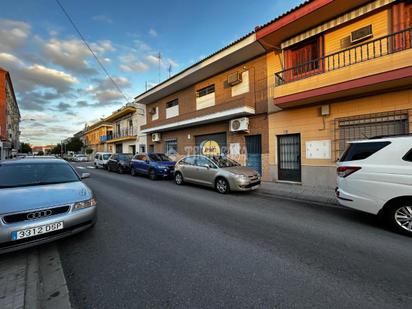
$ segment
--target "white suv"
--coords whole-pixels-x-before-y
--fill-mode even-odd
[[[344,206],[382,216],[390,226],[399,232],[412,236],[412,137],[393,137],[351,142],[338,164],[337,173],[337,184],[336,193],[339,203]]]

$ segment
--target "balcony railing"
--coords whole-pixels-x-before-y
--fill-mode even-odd
[[[137,128],[130,127],[128,128],[122,128],[119,130],[115,130],[112,135],[107,135],[107,140],[109,140],[127,137],[132,137],[137,136],[138,132]]]
[[[279,86],[290,82],[303,79],[315,75],[335,70],[359,63],[363,62],[412,48],[412,27],[404,30],[390,34],[368,42],[354,46],[344,50],[318,58],[284,70],[275,74],[275,86]]]

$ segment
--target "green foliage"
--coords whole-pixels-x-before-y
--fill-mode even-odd
[[[70,141],[66,144],[65,149],[66,151],[70,151],[77,152],[81,151],[81,150],[84,145],[82,141],[78,137],[74,137],[69,140]]]
[[[90,155],[91,154],[93,153],[93,149],[89,148],[87,149],[86,150],[86,154]]]
[[[30,153],[32,152],[32,148],[31,148],[30,144],[26,143],[21,143],[20,145],[21,153]]]
[[[41,150],[36,154],[39,156],[43,156],[44,154],[45,153]]]

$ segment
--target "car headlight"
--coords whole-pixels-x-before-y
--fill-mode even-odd
[[[234,176],[239,180],[244,182],[249,181],[249,177],[245,175],[241,175],[242,174]]]
[[[89,208],[89,207],[96,206],[97,202],[96,202],[95,198],[91,198],[91,199],[79,202],[76,202],[74,205],[74,210]]]

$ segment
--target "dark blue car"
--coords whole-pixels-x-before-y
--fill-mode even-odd
[[[170,159],[167,155],[160,153],[150,153],[148,154],[137,154],[131,161],[130,167],[132,176],[139,174],[148,175],[150,179],[154,180],[161,177],[162,178],[172,177],[174,174],[175,162]]]

